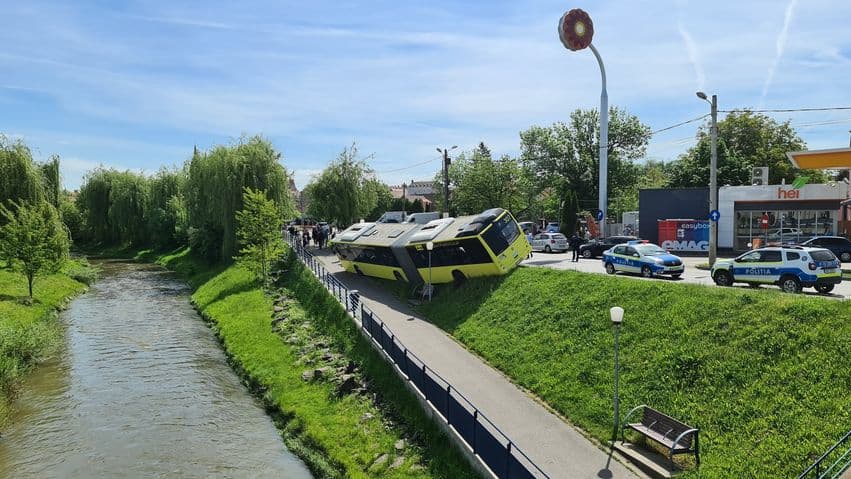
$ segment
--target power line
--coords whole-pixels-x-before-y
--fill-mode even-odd
[[[780,109],[760,109],[756,110],[752,109],[726,110],[717,110],[720,112],[730,113],[737,112],[742,112],[746,111],[758,113],[770,113],[797,112],[829,111],[851,110],[851,106],[845,106],[843,107],[834,107],[812,108],[802,108]]]
[[[390,173],[402,171],[415,168],[426,164],[442,160],[442,157],[437,159],[433,159],[429,160],[419,163],[400,168],[394,169],[389,170],[375,171],[375,173]]]
[[[653,136],[661,132],[669,130],[674,128],[705,119],[707,117],[711,115],[705,113],[704,115],[685,121],[663,128],[649,132],[651,133],[647,136]]]

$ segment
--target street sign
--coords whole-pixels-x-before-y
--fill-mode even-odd
[[[599,209],[596,212],[595,216],[597,221],[602,221],[603,219],[603,211]]]
[[[720,218],[720,212],[717,210],[712,210],[709,215],[709,219],[714,222],[717,222]]]

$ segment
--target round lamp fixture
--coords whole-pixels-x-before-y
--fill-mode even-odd
[[[621,324],[623,320],[624,312],[624,308],[617,306],[610,308],[610,315],[612,323],[617,326]]]
[[[572,9],[563,15],[560,20],[558,28],[559,37],[564,46],[570,50],[575,51],[586,48],[591,44],[594,31],[593,23],[588,14],[584,11],[580,9]]]

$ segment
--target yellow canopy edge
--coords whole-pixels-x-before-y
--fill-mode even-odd
[[[851,169],[851,148],[844,148],[842,149],[834,149],[792,152],[787,152],[787,157],[794,166],[801,169]]]

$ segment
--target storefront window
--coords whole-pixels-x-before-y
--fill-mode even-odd
[[[780,243],[803,242],[815,236],[834,235],[838,212],[829,210],[816,210],[742,211],[736,210],[735,215],[735,229],[734,248],[738,251],[743,251],[772,243]],[[763,215],[768,215],[768,228],[764,229],[761,222]]]

